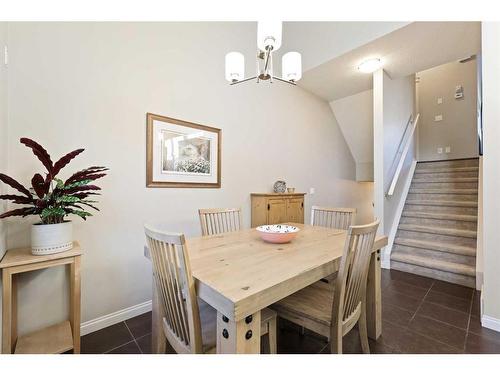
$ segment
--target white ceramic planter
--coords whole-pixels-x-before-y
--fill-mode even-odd
[[[68,221],[57,224],[33,224],[31,228],[31,246],[33,255],[42,255],[53,254],[69,250],[73,247],[72,221]]]

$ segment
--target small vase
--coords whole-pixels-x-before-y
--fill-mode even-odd
[[[33,224],[31,228],[31,246],[33,255],[44,255],[53,254],[69,250],[73,247],[72,221],[66,221],[66,222],[55,224],[43,224],[41,223]]]

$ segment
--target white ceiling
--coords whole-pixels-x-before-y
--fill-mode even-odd
[[[324,63],[349,51],[363,45],[397,29],[410,24],[407,22],[283,22],[283,42],[278,55],[291,51],[299,51],[302,55],[302,60],[303,70],[306,71]]]
[[[371,57],[378,57],[382,59],[384,70],[393,78],[405,76],[436,66],[472,55],[480,52],[481,45],[480,36],[480,22],[415,22],[410,24],[363,45],[312,69],[307,70],[304,65],[304,73],[299,85],[328,101],[334,100],[358,93],[372,88],[372,74],[361,73],[356,69],[360,62]],[[310,52],[316,60],[318,52]],[[306,53],[303,53],[303,59],[306,60]]]

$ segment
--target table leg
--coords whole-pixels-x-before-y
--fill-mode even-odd
[[[13,274],[6,269],[3,269],[2,274],[2,354],[9,354],[13,353],[15,346],[13,338],[17,329],[14,315],[16,310],[14,306],[16,304],[16,300],[15,293],[16,295],[15,285],[13,285]]]
[[[162,322],[162,313],[161,306],[155,283],[154,275],[153,277],[152,284],[152,353],[159,354],[164,354],[166,351],[166,338],[163,331]]]
[[[217,354],[260,354],[260,341],[261,315],[259,311],[251,315],[238,321],[232,321],[219,312],[217,314]]]
[[[81,256],[76,256],[73,261],[70,265],[70,321],[72,330],[73,338],[73,354],[80,354],[80,334],[81,312],[81,283],[80,268]]]
[[[369,337],[375,340],[379,338],[382,332],[382,312],[381,289],[381,271],[380,250],[372,253],[369,269],[368,278],[366,302],[366,310],[368,334]]]

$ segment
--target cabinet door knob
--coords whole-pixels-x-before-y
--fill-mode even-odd
[[[270,210],[270,204],[267,205],[267,210]]]

